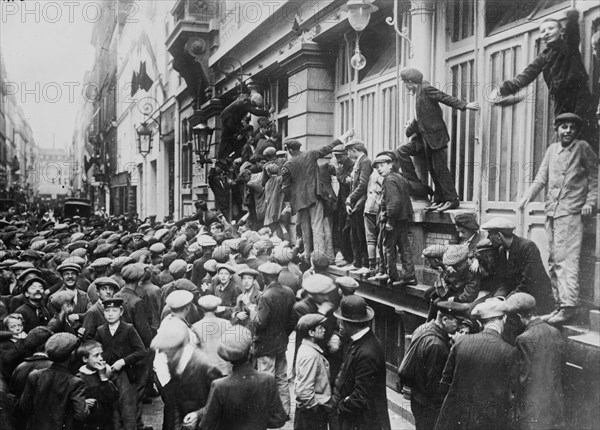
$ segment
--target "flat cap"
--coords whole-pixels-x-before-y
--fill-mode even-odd
[[[173,248],[176,249],[183,249],[186,243],[186,236],[184,235],[179,235],[173,242]]]
[[[22,287],[23,291],[27,290],[32,284],[37,283],[41,284],[44,289],[45,289],[47,285],[45,280],[39,277],[31,277],[24,282]]]
[[[334,147],[332,151],[333,154],[345,154],[346,152],[346,151],[343,144],[339,144]]]
[[[154,236],[157,240],[161,240],[165,235],[169,233],[169,229],[164,228],[160,228],[162,229],[158,229],[154,234]]]
[[[201,246],[204,247],[215,246],[218,244],[217,243],[212,236],[204,235],[200,235],[197,239],[197,243]]]
[[[519,292],[510,295],[504,302],[507,308],[507,312],[512,313],[517,313],[523,311],[528,311],[534,309],[536,305],[536,300],[532,295],[525,293]]]
[[[265,274],[270,275],[278,275],[281,271],[283,268],[279,264],[271,262],[261,264],[258,268],[258,271]]]
[[[217,261],[213,259],[209,259],[204,263],[203,267],[207,272],[212,273],[216,273],[217,271],[217,265],[218,265]]]
[[[354,278],[346,276],[344,276],[336,278],[335,283],[338,287],[342,288],[343,290],[354,291],[359,287],[359,283]],[[312,276],[316,276],[318,275],[314,275]]]
[[[250,331],[242,325],[237,324],[228,328],[223,332],[221,337],[222,341],[219,345],[217,352],[221,358],[227,361],[237,361],[247,357],[253,342],[253,337]]]
[[[452,301],[447,301],[437,300],[435,303],[436,308],[443,314],[463,319],[466,318],[470,307],[470,303],[460,303]]]
[[[172,310],[182,308],[192,302],[194,297],[190,291],[184,290],[177,290],[172,292],[166,297],[165,301],[166,305]]]
[[[151,253],[158,254],[162,253],[166,251],[166,247],[163,243],[159,242],[152,245],[151,245],[149,249]]]
[[[269,146],[263,150],[263,155],[270,157],[275,156],[277,151],[275,147]]]
[[[193,254],[197,252],[197,251],[201,251],[201,246],[196,242],[194,242],[190,244],[187,249],[188,253]]]
[[[33,276],[42,278],[42,274],[40,270],[36,268],[25,269],[17,278],[17,281],[21,281],[27,277],[29,276]]]
[[[237,272],[237,274],[241,277],[245,275],[247,275],[252,276],[256,278],[259,274],[259,272],[249,267],[245,267]]]
[[[103,258],[98,258],[91,263],[90,267],[94,268],[105,267],[110,266],[112,263],[112,259],[105,257],[101,257]]]
[[[219,263],[221,264],[217,264],[217,271],[224,269],[228,271],[232,274],[235,274],[236,272],[235,268],[233,268],[230,264],[224,263]]]
[[[145,270],[145,266],[140,263],[131,264],[124,266],[121,270],[121,275],[125,281],[129,281],[133,282],[138,281],[144,276]]]
[[[70,256],[75,257],[83,258],[84,257],[87,255],[87,249],[83,248],[79,248],[77,249],[73,249],[75,250],[71,251]]]
[[[98,277],[94,282],[97,288],[100,286],[107,286],[112,287],[115,291],[119,291],[120,290],[120,286],[118,282],[112,278],[110,277]]]
[[[504,301],[496,299],[489,299],[484,302],[478,304],[472,309],[471,313],[472,317],[479,319],[487,319],[502,316],[506,314],[508,309]]]
[[[75,233],[73,233],[70,238],[71,243],[82,240],[85,238],[85,233],[79,232]]]
[[[493,247],[493,245],[491,241],[487,238],[481,240],[477,243],[476,248],[479,250],[483,250],[492,249]]]
[[[30,245],[30,249],[35,250],[41,251],[47,244],[48,242],[44,239],[39,239],[37,240],[32,240]]]
[[[468,257],[469,249],[467,245],[449,245],[444,253],[443,258],[443,264],[447,266],[451,266],[457,264],[461,262],[466,261],[467,257]]]
[[[74,302],[76,292],[67,290],[58,291],[51,296],[50,299],[51,305],[56,309],[60,309],[64,304]]]
[[[457,227],[461,227],[473,231],[478,231],[480,227],[477,222],[475,214],[471,213],[459,213],[454,217],[454,222]]]
[[[29,249],[24,251],[21,254],[21,258],[25,258],[38,260],[42,258],[45,254],[39,251]]]
[[[212,254],[212,258],[218,261],[219,262],[224,263],[229,260],[230,251],[229,247],[225,246],[226,245],[222,245],[215,248]]]
[[[49,242],[51,243],[47,243],[42,249],[42,252],[47,253],[53,252],[59,250],[60,246],[60,244],[55,242]]]
[[[573,113],[564,113],[557,116],[556,117],[554,121],[554,125],[557,126],[562,123],[567,122],[573,122],[579,125],[583,124],[583,119],[579,116]]]
[[[35,267],[33,263],[29,262],[18,262],[10,267],[12,271],[13,270],[23,270],[33,268]]]
[[[121,271],[122,268],[128,264],[135,262],[136,261],[129,256],[120,256],[115,258],[114,258],[111,264],[111,268],[115,271]]]
[[[301,317],[298,321],[296,328],[301,332],[305,333],[310,330],[315,328],[327,320],[327,319],[324,315],[317,313],[309,313],[311,314],[306,314]]]
[[[359,139],[351,139],[351,140],[345,143],[344,145],[344,149],[347,150],[353,148],[360,148],[366,151],[366,147],[363,141]]]
[[[60,274],[64,271],[69,270],[77,272],[79,274],[82,270],[80,265],[72,262],[67,259],[56,268],[56,269]]]
[[[434,244],[429,246],[424,249],[422,254],[424,257],[431,258],[442,258],[448,247],[447,245],[438,244]]]
[[[162,264],[163,268],[167,268],[168,269],[171,264],[177,259],[177,254],[173,252],[169,252],[169,253],[164,254],[162,258]]]
[[[61,223],[54,226],[53,230],[56,232],[61,232],[67,230],[69,227],[69,225],[65,223]]]
[[[400,71],[400,76],[403,81],[405,81],[418,84],[423,82],[423,74],[418,70],[414,68],[405,68]]]
[[[23,346],[25,351],[35,352],[42,346],[46,344],[47,340],[54,334],[48,327],[44,326],[37,326],[28,332],[26,337],[23,342]]]
[[[504,217],[494,217],[482,224],[481,228],[485,230],[508,230],[513,231],[516,227],[515,223],[511,219]]]
[[[302,286],[304,290],[311,294],[326,294],[336,289],[334,282],[327,276],[319,274],[314,274],[304,279]]]
[[[386,155],[379,155],[372,161],[371,165],[374,169],[378,164],[385,163],[392,163],[392,160],[390,156]]]
[[[93,255],[97,257],[104,257],[111,253],[115,246],[115,244],[103,243],[105,244],[99,244],[94,250]]]
[[[104,308],[113,307],[122,307],[123,303],[123,299],[122,298],[118,298],[112,297],[114,298],[109,298],[102,301]]]
[[[170,264],[168,269],[171,274],[176,276],[185,274],[187,270],[187,264],[184,260],[180,259],[176,259]]]
[[[63,361],[68,358],[70,354],[74,351],[78,344],[78,339],[75,335],[68,333],[63,332],[52,335],[47,341],[44,349],[49,358],[55,361]]]
[[[199,307],[205,311],[212,312],[216,310],[222,303],[222,299],[216,296],[212,295],[206,295],[200,297],[197,302]]]
[[[18,260],[8,259],[1,262],[0,263],[0,269],[7,269],[14,265],[18,263]]]
[[[151,348],[159,351],[181,347],[189,342],[189,329],[185,323],[178,318],[170,318],[163,322],[157,332],[157,334],[152,341]]]

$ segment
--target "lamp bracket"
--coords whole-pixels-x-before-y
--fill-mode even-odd
[[[394,29],[398,36],[407,41],[408,45],[408,58],[413,58],[413,44],[411,40],[408,35],[409,31],[407,27],[403,27],[401,31],[399,27],[398,16],[398,0],[394,0],[394,15],[386,18],[385,22],[389,25],[394,27]]]

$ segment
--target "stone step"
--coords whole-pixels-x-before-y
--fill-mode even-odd
[[[598,310],[590,310],[589,313],[589,325],[590,331],[600,332],[600,311]]]

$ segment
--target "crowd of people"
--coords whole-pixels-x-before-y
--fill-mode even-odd
[[[381,288],[406,288],[417,283],[409,234],[413,219],[413,199],[434,197],[428,209],[442,213],[460,207],[444,151],[449,141],[439,102],[457,109],[479,109],[479,103],[459,100],[431,87],[417,69],[402,69],[401,76],[408,90],[416,94],[416,116],[406,129],[409,142],[393,151],[382,151],[370,160],[366,145],[349,129],[328,145],[303,152],[300,140],[279,141],[258,93],[244,94],[223,112],[223,133],[216,164],[208,179],[215,196],[215,209],[197,201],[195,214],[179,221],[141,222],[99,213],[91,218],[51,220],[48,214],[11,212],[0,221],[0,429],[47,429],[144,430],[143,402],[160,394],[164,405],[162,429],[261,429],[282,427],[293,415],[295,429],[390,429],[386,388],[385,350],[371,328],[375,312],[357,292],[360,278],[380,283]],[[431,245],[422,252],[427,265],[437,273],[437,282],[425,293],[430,305],[427,321],[415,331],[399,370],[399,378],[410,393],[416,429],[547,429],[564,427],[561,378],[562,336],[556,327],[575,318],[579,301],[579,265],[583,219],[596,211],[598,160],[592,145],[581,139],[593,125],[574,111],[558,111],[554,122],[558,141],[549,147],[535,181],[518,205],[522,208],[547,185],[546,210],[550,275],[545,270],[537,244],[514,234],[515,224],[505,217],[492,218],[481,225],[469,211],[453,212],[459,243]],[[573,44],[555,35],[558,20],[541,23],[548,47],[526,75],[502,86],[503,95],[525,85],[539,68],[559,99],[566,81],[549,78],[565,69],[546,66],[554,61],[564,62]],[[425,154],[434,190],[417,176],[410,156]],[[333,278],[328,272],[333,263],[350,275]],[[581,69],[575,61],[569,79],[582,80]],[[256,131],[245,118],[248,113],[260,116]],[[574,14],[570,13],[565,34],[572,35]],[[288,366],[287,353],[293,349],[293,362]],[[573,108],[581,109],[579,95]]]

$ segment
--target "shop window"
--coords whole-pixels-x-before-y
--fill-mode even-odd
[[[534,1],[512,0],[490,0],[485,3],[486,31],[486,36],[501,28],[510,24],[519,22],[537,20],[546,13],[551,12],[550,9],[561,5],[568,6],[570,2],[563,0],[540,0]]]

